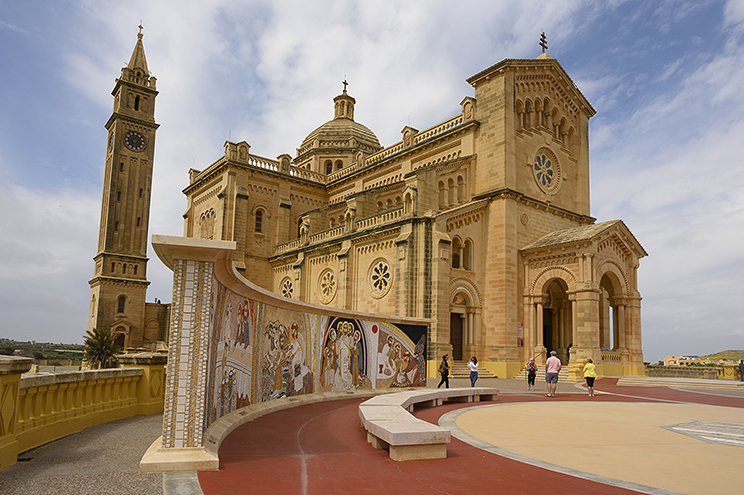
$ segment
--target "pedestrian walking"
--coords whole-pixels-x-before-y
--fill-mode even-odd
[[[450,367],[448,363],[448,355],[445,354],[442,359],[441,363],[438,370],[441,375],[441,380],[436,388],[440,388],[442,384],[446,384],[446,388],[449,388],[449,371]]]
[[[468,369],[470,370],[470,374],[471,388],[474,387],[476,382],[478,378],[478,369],[479,367],[477,358],[474,355],[468,363]]]
[[[527,374],[528,387],[528,391],[534,391],[537,370],[537,366],[533,358],[531,358],[526,366]]]
[[[561,368],[562,367],[561,362],[556,355],[556,351],[551,351],[550,356],[546,361],[546,381],[548,393],[547,392],[546,397],[555,397],[558,380],[558,375]]]
[[[594,382],[597,376],[595,365],[593,363],[592,359],[587,359],[587,363],[585,365],[583,369],[583,375],[586,381],[589,394],[590,398],[594,396]]]

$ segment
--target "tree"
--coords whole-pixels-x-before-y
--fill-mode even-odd
[[[121,351],[115,343],[115,338],[108,328],[104,328],[100,330],[94,329],[88,331],[84,343],[84,357],[90,367],[96,369],[113,367],[117,361],[115,356]]]

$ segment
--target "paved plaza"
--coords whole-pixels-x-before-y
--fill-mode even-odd
[[[550,492],[555,494],[704,493],[737,493],[742,482],[740,466],[744,465],[744,391],[687,390],[665,387],[619,386],[614,378],[598,380],[596,396],[589,398],[578,384],[560,382],[557,398],[546,398],[543,391],[528,392],[520,380],[493,380],[481,385],[501,388],[499,401],[476,404],[449,404],[415,411],[417,417],[453,429],[447,459],[400,462],[392,462],[385,451],[372,449],[358,420],[358,399],[319,403],[277,412],[244,424],[227,437],[220,448],[220,471],[158,475],[137,473],[137,462],[148,446],[160,433],[160,415],[140,416],[93,427],[20,455],[21,462],[0,472],[0,494],[71,493],[261,494],[404,493],[448,493],[453,494]]]

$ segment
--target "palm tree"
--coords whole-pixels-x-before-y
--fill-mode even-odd
[[[108,328],[104,328],[101,330],[94,329],[88,331],[84,343],[84,357],[88,364],[93,369],[100,369],[114,366],[117,361],[115,355],[121,351],[115,343],[115,338]]]

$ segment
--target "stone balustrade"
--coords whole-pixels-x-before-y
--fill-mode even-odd
[[[460,114],[444,122],[419,133],[414,138],[414,144],[418,144],[436,137],[463,124],[463,116]]]
[[[622,359],[622,353],[614,351],[601,351],[601,358],[603,363],[621,363]]]
[[[97,424],[140,414],[154,414],[163,411],[165,355],[142,353],[135,355],[118,356],[124,368],[27,375],[21,376],[32,367],[33,360],[26,358],[0,357],[0,469],[15,463],[18,453]]]
[[[286,252],[299,248],[301,245],[301,240],[302,239],[299,238],[277,245],[275,249],[276,250],[276,254],[280,254]]]
[[[279,161],[273,160],[255,155],[249,154],[246,163],[251,166],[268,170],[275,171],[279,171]]]
[[[290,176],[296,177],[308,180],[319,183],[324,184],[326,183],[326,177],[322,174],[316,172],[292,165],[290,168]]]
[[[344,234],[345,230],[345,226],[341,225],[342,226],[335,227],[331,229],[326,230],[310,236],[310,244],[321,242],[338,237]]]
[[[378,226],[402,218],[404,209],[402,206],[398,208],[389,210],[357,221],[357,230],[362,230]]]

